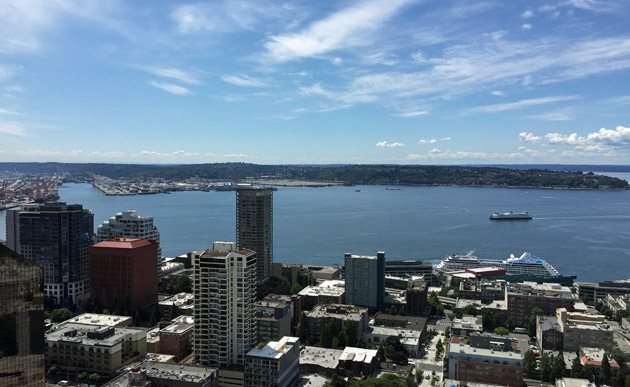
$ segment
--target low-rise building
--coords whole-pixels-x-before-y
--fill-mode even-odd
[[[385,260],[385,275],[399,277],[406,277],[419,276],[423,277],[425,282],[430,286],[437,285],[437,281],[433,275],[433,264],[429,262],[425,262],[418,260]]]
[[[448,367],[448,378],[468,382],[476,382],[507,386],[521,386],[523,382],[523,365],[522,356],[518,347],[518,342],[509,338],[493,336],[470,336],[470,342],[454,336],[449,343],[447,351]]]
[[[300,350],[299,337],[282,337],[279,341],[272,341],[261,347],[252,349],[246,354],[245,363],[245,386],[251,387],[256,386],[283,387],[293,386],[298,378]]]
[[[368,309],[358,307],[351,305],[334,304],[330,305],[318,305],[311,311],[306,314],[307,320],[309,325],[310,333],[316,337],[320,335],[322,330],[328,323],[332,319],[337,324],[339,331],[343,330],[345,321],[351,321],[355,327],[357,337],[361,340],[363,337],[363,333],[368,324]]]
[[[378,370],[379,364],[377,350],[373,350],[353,347],[346,347],[339,358],[339,362],[338,373],[343,376],[354,377],[370,376],[376,368]]]
[[[300,373],[313,373],[330,377],[337,372],[340,358],[344,350],[307,346],[301,348],[299,362]]]
[[[482,316],[476,316],[464,315],[460,318],[454,318],[451,323],[451,335],[464,337],[472,334],[479,333],[483,332],[483,321]]]
[[[422,340],[422,332],[417,330],[404,329],[398,328],[378,326],[371,326],[366,329],[363,337],[365,341],[369,341],[380,346],[385,343],[388,338],[393,337],[398,338],[407,353],[412,357],[418,357]]]
[[[192,317],[183,315],[176,318],[167,326],[159,330],[159,353],[175,355],[175,361],[179,361],[190,354],[192,349],[192,343],[194,331],[194,318]]]
[[[171,316],[171,311],[175,306],[177,314],[181,315],[190,313],[191,315],[194,307],[194,295],[191,293],[184,293],[182,292],[158,302],[159,306],[160,312],[162,316]]]
[[[602,370],[602,364],[603,360],[606,355],[606,351],[604,349],[595,347],[581,347],[579,350],[580,363],[584,366],[585,365],[589,365],[596,368],[601,374]],[[613,375],[616,375],[620,371],[620,367],[618,363],[611,357],[607,357],[610,365],[611,370]],[[600,375],[603,377],[604,375]]]
[[[560,379],[556,379],[556,387],[596,387],[596,384],[587,379],[571,378],[565,377]]]
[[[133,322],[131,317],[125,316],[115,315],[111,315],[92,313],[86,313],[73,317],[65,322],[71,322],[81,324],[99,326],[109,326],[124,327],[128,327],[132,326]]]
[[[289,312],[291,316],[291,322],[292,332],[298,324],[302,311],[302,297],[298,295],[288,295],[268,294],[264,299],[264,301],[277,301],[285,303],[289,308]]]
[[[258,301],[255,306],[255,315],[254,319],[260,341],[278,340],[291,334],[291,316],[289,307],[286,303],[279,301]]]
[[[309,309],[313,306],[319,304],[345,304],[345,280],[328,280],[316,285],[307,286],[297,294],[302,297],[302,304],[304,309]]]
[[[192,387],[218,387],[218,370],[215,368],[192,365],[186,365],[163,362],[151,361],[143,361],[124,374],[103,385],[103,387]]]
[[[622,295],[615,295],[607,294],[603,300],[604,304],[610,308],[614,313],[621,312],[626,312],[630,310],[630,294]]]
[[[576,282],[575,285],[579,298],[588,305],[594,305],[599,301],[605,299],[608,294],[612,296],[618,296],[630,294],[630,279],[624,279],[626,280],[603,281],[598,283],[584,282]]]
[[[545,316],[537,316],[536,327],[536,340],[538,347],[542,351],[548,350],[549,351],[563,350],[563,334],[562,329],[556,318],[557,317]]]
[[[554,283],[544,283],[540,284],[533,282],[525,282],[521,283],[508,285],[507,290],[507,297],[508,318],[517,326],[522,327],[524,324],[524,320],[531,310],[536,307],[542,309],[545,315],[553,315],[558,308],[565,308],[571,311],[573,310],[574,298],[570,288]]]
[[[112,376],[117,368],[147,353],[146,336],[146,329],[139,328],[83,324],[66,321],[50,329],[46,334],[46,348],[45,357],[47,365],[56,365],[59,369],[77,372],[97,373]]]
[[[569,312],[563,308],[559,308],[556,312],[556,319],[563,334],[563,350],[568,351],[577,352],[580,347],[596,347],[603,348],[607,351],[611,351],[614,346],[614,332],[610,326],[605,322],[605,316],[597,314],[595,315],[573,312]]]
[[[337,264],[332,266],[326,266],[318,270],[312,271],[312,276],[319,280],[338,280],[340,277],[340,273],[341,271]]]

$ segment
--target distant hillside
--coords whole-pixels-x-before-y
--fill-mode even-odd
[[[194,164],[184,165],[95,164],[64,163],[0,163],[0,171],[17,171],[33,174],[66,174],[68,178],[85,177],[90,173],[94,173],[112,178],[153,178],[182,179],[194,177],[210,179],[231,180],[236,177],[249,178],[257,178],[272,177],[276,179],[294,179],[341,182],[353,185],[372,184],[403,185],[448,185],[471,186],[501,186],[518,187],[595,189],[600,188],[628,188],[628,183],[621,179],[577,171],[564,171],[536,168],[525,169],[490,166],[479,167],[467,166],[366,165],[305,166],[291,165],[262,165],[239,163]]]

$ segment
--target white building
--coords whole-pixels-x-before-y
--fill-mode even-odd
[[[286,336],[278,341],[272,341],[265,345],[259,348],[255,348],[249,351],[246,356],[245,373],[245,386],[253,386],[287,387],[295,385],[298,376],[300,351],[299,338]]]
[[[237,249],[235,243],[225,242],[214,242],[213,248],[193,254],[194,280],[193,286],[195,330],[193,346],[195,357],[201,364],[222,368],[232,365],[244,365],[245,355],[256,343],[256,335],[254,322],[256,294],[256,253],[246,249]]]
[[[157,268],[158,281],[162,279],[161,267],[164,265],[160,243],[160,234],[156,226],[154,225],[152,216],[139,216],[135,210],[130,210],[121,213],[117,213],[115,217],[111,217],[107,220],[97,227],[97,236],[96,234],[97,243],[103,241],[118,238],[137,238],[155,240],[158,244]]]

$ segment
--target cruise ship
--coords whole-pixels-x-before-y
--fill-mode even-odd
[[[528,275],[540,277],[556,277],[561,275],[554,267],[544,260],[539,258],[534,257],[528,252],[523,253],[520,257],[515,257],[512,253],[509,259],[503,260],[488,260],[478,259],[472,251],[465,255],[454,255],[443,259],[440,263],[435,266],[435,269],[439,271],[455,271],[483,267],[495,267],[505,269],[507,274],[514,275]]]
[[[490,216],[489,220],[528,220],[532,219],[532,216],[528,214],[528,212],[515,213],[511,211],[503,213],[494,213]]]

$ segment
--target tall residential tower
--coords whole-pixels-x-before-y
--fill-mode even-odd
[[[234,242],[214,242],[213,248],[193,254],[194,280],[193,288],[194,296],[194,316],[195,326],[193,346],[195,357],[201,364],[224,368],[234,365],[244,365],[247,352],[256,344],[257,337],[254,324],[256,293],[256,253],[250,250],[237,248]]]
[[[349,254],[345,254],[345,287],[346,291],[345,295],[347,304],[377,309],[380,309],[384,302],[385,290],[385,252],[378,252],[376,256],[361,256]]]
[[[44,296],[54,299],[57,304],[68,303],[77,305],[87,300],[90,295],[89,279],[90,274],[89,257],[89,247],[93,242],[92,238],[93,228],[93,214],[78,204],[68,204],[60,202],[35,205],[28,205],[8,211],[7,218],[7,227],[9,239],[6,244],[44,270]]]
[[[96,242],[101,242],[107,240],[119,238],[135,238],[155,240],[158,246],[157,257],[157,270],[158,282],[161,278],[161,268],[163,264],[162,250],[160,244],[160,234],[154,223],[152,216],[139,216],[135,210],[130,210],[121,213],[117,213],[115,217],[111,217],[107,220],[97,227],[97,238]]]
[[[257,259],[257,282],[264,282],[272,275],[273,253],[273,188],[253,186],[239,186],[236,190],[236,242],[238,249],[243,248],[255,251]]]

